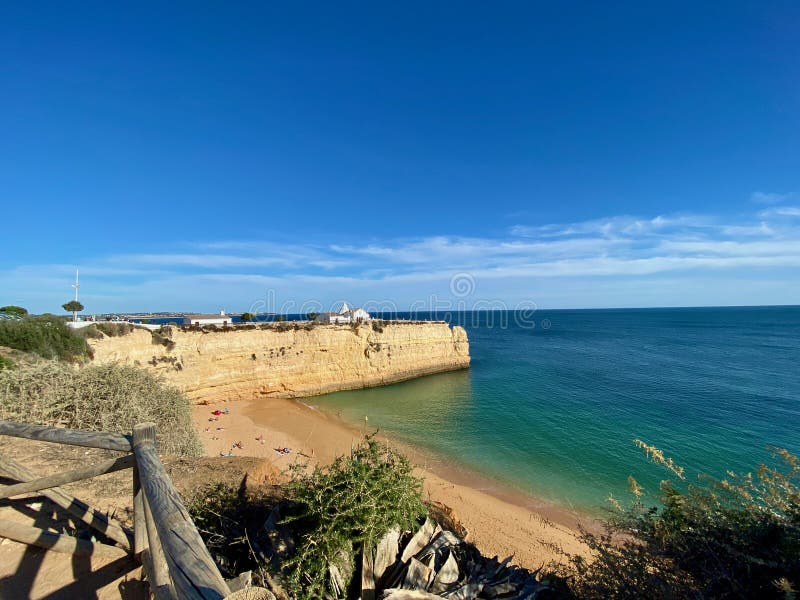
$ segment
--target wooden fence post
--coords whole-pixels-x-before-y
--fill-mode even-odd
[[[134,555],[138,558],[145,549],[149,548],[144,511],[144,493],[141,487],[138,470],[138,466],[134,464],[133,471],[133,509],[134,531],[134,542],[133,549]]]
[[[213,560],[156,453],[155,444],[155,423],[136,424],[133,431],[133,448],[139,471],[140,482],[145,494],[145,514],[151,513],[157,536],[164,553],[175,592],[181,598],[221,600],[231,593]],[[148,535],[151,549],[155,543],[152,537]]]
[[[134,513],[135,543],[141,544],[143,562],[153,591],[158,590],[166,591],[167,597],[177,598],[171,584],[167,562],[148,505],[144,490],[141,486],[141,475],[137,464],[134,468]],[[133,444],[142,444],[155,441],[155,429],[137,427],[133,431]]]

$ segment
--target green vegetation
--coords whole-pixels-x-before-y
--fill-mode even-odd
[[[155,345],[162,345],[166,347],[168,351],[173,349],[175,347],[176,343],[171,339],[173,334],[173,328],[169,326],[165,325],[156,330],[151,332],[152,338],[152,343]]]
[[[153,420],[161,433],[158,439],[160,452],[197,457],[203,451],[192,423],[190,405],[181,392],[145,370],[127,366],[110,365],[90,366],[78,369],[57,362],[42,362],[34,365],[19,366],[15,370],[0,369],[0,419],[88,430],[130,433],[134,424]]]
[[[65,311],[74,313],[83,311],[84,307],[81,303],[75,300],[71,300],[61,306]]]
[[[614,515],[607,521],[605,534],[597,535],[584,532],[582,537],[596,555],[592,562],[572,556],[572,571],[565,581],[565,596],[578,599],[651,599],[794,598],[800,584],[800,465],[797,458],[785,450],[775,449],[784,464],[783,470],[760,465],[755,474],[737,475],[729,472],[727,479],[702,478],[699,484],[685,486],[663,481],[658,497],[661,507],[645,506],[643,490],[633,478],[628,481],[635,500],[625,509],[616,502]],[[657,449],[637,440],[648,455],[683,481],[683,471]]]
[[[317,319],[318,313],[314,312],[310,312],[306,314],[308,320],[313,321]]]
[[[224,575],[230,578],[249,570],[253,571],[255,583],[263,586],[265,569],[273,570],[264,562],[263,557],[257,557],[251,547],[269,547],[264,524],[271,511],[282,500],[265,494],[262,488],[257,494],[246,493],[242,487],[220,482],[214,482],[209,484],[188,501],[186,506],[207,547]]]
[[[253,321],[255,317],[254,317],[253,313],[247,312],[245,312],[241,314],[240,318],[242,322],[246,322]]]
[[[288,488],[289,495],[297,504],[297,510],[285,522],[295,522],[301,533],[294,555],[282,564],[290,587],[297,599],[312,599],[334,594],[328,571],[329,564],[337,564],[347,579],[346,564],[353,564],[352,557],[364,547],[372,547],[394,524],[404,529],[416,529],[418,521],[427,513],[421,498],[422,482],[411,474],[411,465],[405,457],[388,447],[369,437],[345,457],[338,457],[329,468],[316,468],[309,476],[298,473]]]
[[[14,316],[23,317],[28,315],[28,311],[24,308],[19,306],[11,305],[0,307],[0,312],[2,312]]]
[[[245,570],[253,570],[256,583],[262,584],[265,577],[277,577],[293,599],[301,600],[336,597],[330,583],[329,564],[339,564],[345,581],[351,577],[356,558],[365,546],[373,546],[394,525],[414,531],[427,512],[421,498],[421,481],[412,476],[410,464],[406,458],[371,438],[367,438],[347,456],[338,458],[329,468],[316,468],[309,474],[304,473],[302,467],[295,468],[293,481],[282,489],[263,488],[258,495],[227,484],[211,484],[188,504],[188,509],[216,561],[230,576]],[[270,532],[263,527],[269,516],[275,529]],[[279,513],[287,515],[285,519],[273,522]],[[281,498],[270,495],[277,491],[285,497]]]
[[[65,360],[71,362],[82,361],[90,356],[90,350],[84,338],[69,328],[62,319],[51,315],[45,315],[38,317],[28,317],[21,320],[6,320],[0,321],[0,345],[30,353],[34,353],[45,358]]]
[[[87,327],[83,327],[79,329],[74,330],[75,334],[86,339],[101,339],[105,336],[93,325]]]
[[[95,328],[107,336],[112,337],[117,337],[126,335],[130,333],[134,330],[134,325],[127,323],[105,322],[97,322],[94,326],[90,326]]]
[[[16,366],[14,362],[9,358],[0,354],[0,371],[6,369],[12,369]]]

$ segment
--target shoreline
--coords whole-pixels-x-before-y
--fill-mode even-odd
[[[504,486],[486,476],[450,462],[446,458],[412,446],[378,431],[377,438],[404,453],[415,466],[414,474],[423,479],[423,492],[425,499],[447,505],[468,532],[467,540],[477,545],[485,555],[514,556],[513,562],[533,570],[547,564],[565,562],[558,549],[574,554],[587,554],[587,549],[575,538],[578,523],[593,529],[596,524],[592,519]],[[337,456],[345,454],[367,434],[374,432],[347,422],[336,415],[304,403],[301,399],[269,398],[192,406],[194,421],[207,455],[216,456],[230,452],[238,456],[254,456],[266,459],[265,472],[285,471],[294,462],[329,464]],[[226,408],[231,411],[213,420],[212,411]],[[278,448],[290,448],[290,454],[278,454]],[[232,447],[235,442],[242,442],[242,449]]]
[[[401,451],[418,468],[424,473],[433,475],[453,484],[465,486],[498,499],[515,506],[536,512],[550,521],[575,531],[580,524],[596,521],[591,515],[548,501],[498,480],[483,472],[460,463],[433,450],[417,446],[391,433],[359,426],[343,418],[335,411],[327,410],[303,401],[310,398],[293,399],[292,401],[299,404],[348,430],[360,440],[366,434],[375,434],[377,438]]]

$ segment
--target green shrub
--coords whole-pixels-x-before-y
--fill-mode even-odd
[[[67,326],[63,320],[52,315],[45,315],[38,317],[28,317],[21,320],[0,320],[0,345],[5,346],[26,352],[34,353],[46,358],[53,358],[73,362],[83,360],[90,357],[90,350],[85,339]]]
[[[166,347],[168,351],[173,349],[176,344],[171,338],[173,334],[173,329],[169,326],[163,326],[155,331],[151,331],[152,339],[152,343],[155,345],[162,345]]]
[[[76,300],[71,300],[62,305],[63,309],[68,312],[80,312],[84,310],[84,306],[80,302]]]
[[[719,480],[704,476],[697,485],[677,485],[669,481],[662,482],[659,497],[661,506],[645,506],[642,489],[634,479],[628,480],[635,499],[626,509],[616,504],[615,514],[606,522],[606,533],[599,535],[584,533],[582,537],[594,553],[594,560],[572,557],[573,570],[568,579],[568,596],[584,599],[694,598],[711,599],[734,598],[793,598],[800,584],[800,465],[796,456],[778,448],[777,453],[784,462],[783,470],[760,465],[755,474],[737,475],[729,472],[727,479]],[[657,449],[636,440],[650,456],[683,480],[683,471]]]
[[[9,305],[0,307],[0,312],[19,317],[23,317],[28,315],[28,311],[24,308],[19,306],[13,305]]]
[[[0,370],[11,369],[15,368],[15,363],[11,359],[0,354]]]
[[[245,571],[252,571],[255,585],[265,585],[264,572],[274,570],[253,552],[252,547],[263,548],[270,544],[264,524],[272,509],[279,502],[276,498],[265,494],[264,488],[259,488],[255,494],[249,490],[245,492],[244,486],[217,481],[209,483],[187,499],[186,507],[203,539],[206,546],[225,577],[232,578]]]
[[[151,421],[158,425],[158,442],[160,451],[172,454],[194,456],[202,455],[202,448],[192,422],[190,405],[181,392],[145,370],[128,366],[109,365],[89,366],[79,369],[55,362],[43,362],[38,364],[0,370],[0,419],[87,430],[130,433],[134,424]]]
[[[412,475],[409,461],[394,450],[369,437],[347,456],[338,458],[327,468],[315,468],[310,475],[303,475],[298,468],[295,478],[288,486],[289,495],[297,504],[296,511],[284,522],[293,524],[300,534],[295,555],[283,564],[293,594],[299,599],[323,598],[327,593],[334,594],[327,568],[332,563],[340,563],[342,555],[353,556],[364,547],[373,547],[385,533],[395,525],[413,531],[426,512],[421,496],[421,481]]]

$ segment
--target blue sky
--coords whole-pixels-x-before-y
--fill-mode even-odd
[[[343,300],[374,306],[486,305],[568,307],[800,304],[800,5],[794,2],[708,3],[405,3],[380,7],[377,3],[163,4],[142,3],[10,4],[0,12],[0,191],[4,215],[0,246],[0,304],[20,303],[36,311],[60,311],[77,264],[82,268],[82,298],[88,311],[293,309]]]

